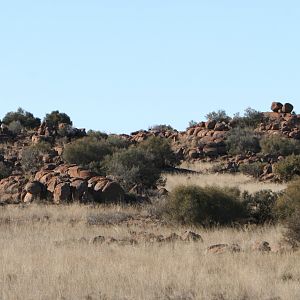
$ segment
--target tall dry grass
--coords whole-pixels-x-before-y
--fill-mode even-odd
[[[144,222],[144,226],[126,223],[126,217],[133,219],[147,218],[146,212],[140,209],[117,207],[89,207],[74,204],[70,206],[44,206],[32,205],[28,207],[0,207],[0,214],[0,299],[7,299],[155,299],[226,299],[230,300],[251,299],[300,299],[300,253],[273,253],[263,254],[251,251],[251,245],[257,240],[268,240],[272,247],[280,243],[282,227],[256,227],[240,230],[227,228],[211,230],[197,229],[204,239],[204,243],[185,243],[179,242],[160,245],[156,244],[150,245],[140,243],[135,246],[105,245],[93,245],[85,241],[99,235],[110,236],[118,238],[129,236],[130,230],[140,230],[165,234],[173,232],[182,233],[186,228],[165,226]],[[227,253],[220,255],[205,254],[207,246],[217,243],[239,243],[244,252],[233,254]],[[100,225],[91,225],[89,219],[92,215],[104,220]],[[123,219],[119,216],[123,213]]]
[[[275,192],[281,191],[286,188],[286,184],[260,182],[248,176],[239,173],[237,174],[217,174],[205,173],[203,174],[191,174],[187,175],[183,174],[164,174],[164,176],[167,180],[166,189],[172,191],[176,186],[181,184],[186,185],[193,184],[201,186],[214,185],[222,187],[238,187],[242,191],[247,191],[253,193],[265,189],[269,189]]]

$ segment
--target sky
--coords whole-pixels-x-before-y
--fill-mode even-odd
[[[224,109],[230,115],[249,107],[268,112],[272,101],[291,102],[300,113],[300,1],[254,0],[250,1],[214,0],[105,0],[8,0],[0,0],[0,119],[8,112],[21,107],[42,119],[49,111],[59,110],[68,114],[76,127],[116,133],[127,133],[156,124],[169,124],[180,130],[185,129],[190,120],[201,121],[209,111]]]

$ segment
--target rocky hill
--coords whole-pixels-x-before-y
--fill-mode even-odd
[[[0,182],[0,191],[1,203],[11,203],[30,202],[36,199],[47,199],[57,204],[65,201],[98,202],[123,201],[126,194],[120,183],[111,176],[102,176],[83,167],[75,164],[69,164],[64,160],[63,155],[66,145],[87,136],[85,129],[77,129],[66,123],[59,123],[55,125],[43,122],[39,127],[31,130],[23,129],[19,132],[12,132],[9,126],[2,123],[0,133],[0,144],[1,148],[0,159],[1,167],[11,170]],[[171,129],[153,129],[134,132],[130,135],[112,135],[125,141],[130,145],[136,145],[152,137],[160,137],[170,142],[178,160],[185,161],[193,161],[198,160],[222,162],[222,167],[217,171],[226,171],[233,172],[237,170],[240,165],[249,165],[259,161],[265,163],[262,173],[258,175],[261,180],[271,180],[275,178],[273,171],[274,164],[282,159],[282,155],[275,155],[271,153],[262,154],[254,151],[232,155],[228,150],[227,140],[235,128],[246,127],[248,119],[241,117],[235,117],[222,120],[212,119],[194,125],[181,132]],[[293,107],[290,103],[283,104],[274,101],[271,106],[271,112],[260,113],[256,114],[254,133],[260,136],[281,136],[293,140],[300,140],[300,116],[293,113]],[[30,149],[30,146],[43,144],[47,144],[50,148],[43,154],[38,153],[41,164],[38,170],[26,170],[24,161],[25,149]]]

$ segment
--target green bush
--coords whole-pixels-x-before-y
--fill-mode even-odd
[[[10,168],[7,166],[2,162],[0,162],[0,180],[2,179],[10,176],[12,171],[11,168]]]
[[[174,131],[174,129],[171,125],[161,124],[159,125],[155,125],[151,126],[148,128],[149,130],[158,131]]]
[[[277,135],[272,135],[274,136],[267,136],[261,139],[260,143],[261,149],[264,154],[269,154],[277,156],[286,156],[294,154],[300,154],[300,142],[296,140],[282,137]]]
[[[246,207],[248,216],[254,219],[255,223],[262,224],[268,222],[274,222],[276,219],[276,214],[274,213],[274,209],[279,196],[279,194],[274,192],[270,190],[262,190],[253,194],[247,193],[249,192],[244,192],[242,196],[244,204]]]
[[[39,143],[25,148],[22,152],[22,156],[21,160],[22,166],[25,172],[37,172],[43,165],[42,157],[43,155],[48,153],[51,149],[51,145],[45,142],[41,142]]]
[[[44,121],[48,126],[57,127],[60,123],[64,123],[72,126],[73,124],[70,118],[67,114],[63,113],[61,113],[57,110],[58,111],[53,111],[49,114],[46,114]]]
[[[198,122],[197,122],[193,120],[192,119],[189,123],[188,128],[191,128],[197,126]]]
[[[41,122],[42,121],[38,118],[35,118],[32,113],[28,112],[21,108],[20,108],[15,112],[10,112],[6,114],[2,121],[4,124],[8,125],[12,123],[13,122],[18,122],[24,127],[30,129],[36,128],[36,127],[40,126]]]
[[[276,202],[275,208],[274,210],[279,219],[286,219],[291,217],[299,207],[300,210],[300,179],[298,179],[291,182],[290,182],[287,188],[278,199]]]
[[[239,166],[239,170],[244,174],[252,176],[255,178],[259,178],[263,173],[263,170],[266,164],[259,162],[253,162],[255,163],[247,164],[243,164]]]
[[[196,224],[205,226],[209,225],[224,224],[229,224],[245,216],[245,210],[243,205],[240,201],[240,192],[236,189],[229,189],[210,186],[211,187],[202,187],[194,185],[186,186],[181,185],[175,188],[169,195],[167,202],[168,212],[173,219],[185,224]]]
[[[20,134],[22,131],[23,127],[21,123],[19,122],[21,121],[12,121],[8,126],[9,131],[16,135]]]
[[[285,234],[286,239],[295,247],[299,247],[300,243],[300,207],[297,207],[294,212],[287,220],[286,226],[287,224],[287,230]]]
[[[114,135],[109,135],[106,140],[114,149],[125,149],[129,147],[130,143],[129,141],[118,136]]]
[[[210,120],[218,122],[228,122],[232,119],[227,115],[225,110],[219,110],[216,112],[214,111],[207,114],[206,117],[207,120]]]
[[[104,157],[113,153],[112,147],[105,139],[99,140],[92,137],[84,137],[66,145],[63,155],[63,159],[68,163],[72,164],[76,164],[84,167],[88,167],[90,163],[103,161]]]
[[[151,137],[146,140],[142,142],[138,145],[138,149],[139,148],[147,153],[151,156],[153,157],[153,161],[156,167],[160,169],[164,169],[163,168],[177,165],[179,162],[176,156],[171,147],[171,144],[169,140],[164,138],[158,137]]]
[[[274,171],[278,178],[283,181],[287,181],[291,180],[296,176],[300,176],[300,155],[291,155],[289,156],[288,156],[284,159],[276,163],[275,166]]]
[[[241,115],[239,113],[235,114],[234,118],[233,118],[232,122],[235,127],[246,128],[255,128],[262,122],[263,118],[263,113],[249,107],[249,108],[246,109],[243,116],[239,116]]]
[[[233,129],[232,129],[229,134],[226,141],[227,148],[229,153],[234,155],[241,154],[245,154],[249,152],[253,152],[256,153],[260,151],[260,143],[259,145],[260,136],[251,129],[249,128],[242,128],[238,127]]]
[[[149,153],[139,148],[135,147],[131,147],[131,148],[119,151],[110,156],[106,157],[105,164],[107,174],[112,175],[119,181],[126,190],[130,190],[133,186],[137,185],[141,185],[147,188],[153,187],[160,176],[160,170],[156,166],[154,162],[153,156]]]
[[[88,138],[89,137],[92,137],[98,139],[98,140],[103,139],[104,139],[108,138],[108,134],[105,133],[100,131],[89,130],[87,133]]]

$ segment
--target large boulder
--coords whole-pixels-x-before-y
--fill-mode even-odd
[[[217,122],[214,120],[208,120],[205,124],[205,126],[206,128],[211,130],[215,128]]]
[[[88,192],[88,185],[86,181],[79,179],[77,179],[71,182],[72,194],[72,199],[76,201],[78,200],[82,200],[83,196],[87,194]]]
[[[279,102],[272,102],[271,109],[272,111],[277,113],[281,111],[283,107],[283,104]]]
[[[26,184],[25,189],[26,192],[36,196],[41,194],[44,188],[44,187],[41,183],[37,181],[32,181],[34,182],[30,182]]]
[[[92,178],[88,181],[88,185],[92,190],[93,188],[95,201],[102,202],[120,202],[124,201],[125,193],[123,189],[120,185],[120,184],[105,177],[98,176]]]
[[[26,183],[26,179],[24,177],[20,176],[11,176],[4,179],[0,180],[0,203],[13,204],[20,203],[22,199],[24,196],[23,188]]]
[[[62,183],[60,183],[56,186],[54,191],[53,196],[54,203],[59,204],[59,203],[69,201],[71,198],[71,188],[70,183],[66,182]]]
[[[293,105],[289,103],[285,103],[282,108],[282,112],[285,113],[292,113],[293,109],[294,109]]]

